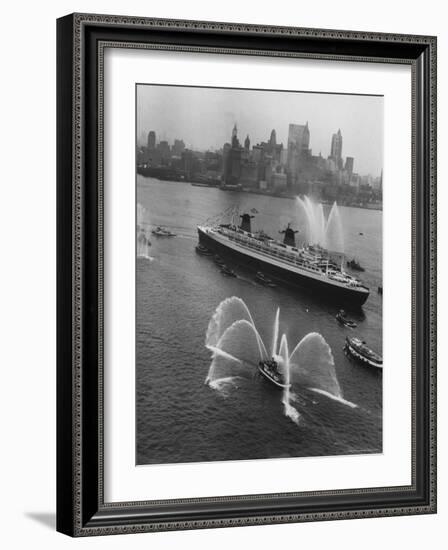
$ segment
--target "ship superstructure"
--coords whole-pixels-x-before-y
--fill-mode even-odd
[[[295,237],[296,232],[289,225],[280,232],[284,235],[282,242],[274,239],[262,231],[252,232],[251,227],[251,222],[253,215],[246,213],[240,216],[241,220],[239,225],[235,225],[235,215],[230,223],[211,222],[198,226],[198,231],[200,244],[213,251],[224,256],[231,256],[237,261],[247,265],[270,276],[277,281],[296,286],[311,288],[336,298],[340,302],[361,305],[366,301],[369,295],[369,289],[359,280],[344,271],[344,257],[339,254],[332,253],[319,246],[304,246],[300,248],[296,246]]]

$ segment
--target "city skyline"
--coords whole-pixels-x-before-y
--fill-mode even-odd
[[[172,144],[177,139],[184,140],[186,147],[198,151],[221,150],[224,144],[231,142],[231,133],[236,123],[241,142],[249,135],[251,146],[268,140],[272,130],[276,131],[277,141],[287,148],[289,128],[291,124],[303,125],[307,123],[311,133],[309,146],[314,155],[330,156],[333,137],[340,130],[343,137],[342,156],[355,158],[355,171],[362,175],[380,176],[383,166],[383,98],[379,96],[366,96],[301,92],[275,92],[254,90],[148,85],[138,85],[137,90],[137,139],[140,146],[146,145],[149,131],[155,131],[158,142],[165,140]]]

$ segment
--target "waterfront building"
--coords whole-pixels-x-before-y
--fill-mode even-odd
[[[262,146],[260,145],[254,145],[252,151],[252,157],[253,161],[257,163],[259,162],[263,159],[264,155],[264,151]]]
[[[276,171],[272,173],[271,178],[271,183],[270,187],[272,188],[274,192],[278,193],[279,192],[285,192],[287,189],[287,177],[285,173],[281,172],[276,172]]]
[[[254,189],[258,188],[258,164],[250,160],[245,160],[247,161],[242,162],[241,166],[240,177],[240,183],[245,187]]]
[[[284,149],[283,146],[280,155],[280,161],[281,165],[285,167],[287,166],[288,156],[288,149]]]

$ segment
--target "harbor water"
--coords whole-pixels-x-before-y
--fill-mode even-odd
[[[298,230],[297,239],[299,244],[307,238],[306,215],[297,200],[194,186],[184,182],[170,182],[137,176],[137,199],[144,226],[152,244],[147,253],[138,256],[136,262],[136,435],[137,464],[153,464],[267,458],[320,456],[382,452],[382,376],[380,371],[361,366],[345,356],[343,349],[345,336],[360,336],[375,351],[382,354],[382,298],[376,290],[382,285],[382,211],[339,207],[346,258],[355,258],[366,270],[362,273],[352,272],[372,290],[361,311],[349,314],[358,326],[354,329],[342,327],[335,319],[339,304],[323,301],[318,294],[305,290],[262,286],[251,273],[229,263],[238,277],[225,277],[212,258],[196,254],[197,225],[235,205],[242,212],[255,211],[252,230],[262,229],[274,238],[281,238],[279,232],[289,223]],[[219,304],[232,296],[240,298],[247,307],[264,342],[271,342],[274,322],[279,307],[278,332],[285,335],[291,348],[309,333],[319,333],[330,347],[341,398],[336,400],[325,392],[315,392],[306,387],[296,389],[291,402],[295,415],[286,414],[282,392],[257,374],[257,369],[248,377],[234,377],[226,384],[217,387],[206,382],[212,360],[212,352],[204,346],[209,322]],[[160,225],[175,233],[176,237],[155,237],[150,231]],[[324,206],[327,217],[331,206]]]

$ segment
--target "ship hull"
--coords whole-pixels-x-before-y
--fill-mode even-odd
[[[277,381],[268,374],[270,373],[266,372],[259,364],[258,369],[260,374],[267,380],[272,384],[278,388],[282,389],[286,389],[291,387],[291,384],[283,384]]]
[[[288,286],[303,289],[310,289],[319,297],[323,295],[327,298],[339,304],[349,305],[353,307],[359,307],[363,305],[369,296],[369,292],[360,292],[356,290],[337,286],[325,281],[311,278],[305,274],[294,272],[280,266],[271,263],[267,260],[260,258],[255,258],[246,254],[242,251],[236,250],[227,246],[223,243],[216,240],[198,227],[199,242],[203,245],[219,254],[221,257],[230,258],[238,264],[245,266],[256,272],[260,271],[277,282],[283,283]]]
[[[361,353],[351,344],[348,338],[344,347],[344,351],[354,359],[360,363],[366,366],[378,369],[382,369],[383,367],[382,363],[380,363],[366,357]]]

